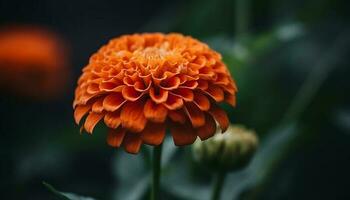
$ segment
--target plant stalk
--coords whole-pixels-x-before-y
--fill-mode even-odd
[[[159,200],[159,185],[160,181],[161,163],[161,158],[162,148],[162,144],[158,145],[160,146],[155,146],[153,149],[153,153],[152,168],[153,172],[152,177],[152,181],[151,196],[151,200]]]
[[[221,193],[224,183],[226,175],[226,172],[222,171],[218,171],[216,175],[212,193],[211,200],[220,200]]]

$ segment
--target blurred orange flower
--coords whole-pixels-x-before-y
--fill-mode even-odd
[[[31,26],[16,26],[12,27],[2,28],[0,31],[0,87],[18,95],[22,95],[39,98],[45,98],[55,96],[62,91],[64,84],[67,79],[66,56],[65,49],[60,38],[56,35],[42,28]]]
[[[170,130],[175,144],[180,146],[192,144],[198,136],[203,140],[215,135],[217,121],[224,132],[230,123],[225,112],[217,106],[218,102],[226,102],[231,105],[235,106],[237,88],[227,68],[221,60],[221,55],[211,49],[205,44],[193,38],[179,34],[146,33],[142,34],[126,35],[112,40],[91,57],[88,65],[83,69],[83,73],[79,79],[75,94],[73,106],[75,110],[74,115],[77,125],[86,114],[87,116],[82,128],[91,134],[96,124],[103,119],[104,123],[109,129],[107,139],[108,144],[114,147],[123,146],[128,153],[138,153],[142,143],[153,145],[161,145],[165,136],[166,129]]]

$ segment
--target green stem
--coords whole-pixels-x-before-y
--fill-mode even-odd
[[[249,10],[250,4],[250,0],[236,0],[235,7],[235,27],[236,37],[240,37],[248,32],[250,9]]]
[[[222,188],[225,180],[226,174],[226,172],[219,171],[216,175],[212,193],[211,200],[219,200],[221,195]]]
[[[154,147],[153,152],[152,168],[153,168],[152,184],[151,195],[151,200],[158,200],[159,198],[159,186],[160,178],[161,164],[161,160],[162,144],[161,144],[158,146]]]

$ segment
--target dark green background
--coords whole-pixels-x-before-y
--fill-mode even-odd
[[[0,108],[1,115],[0,140],[0,191],[1,199],[56,199],[42,184],[42,180],[51,183],[56,189],[101,199],[132,199],[131,194],[141,199],[147,197],[147,178],[149,158],[149,148],[144,148],[142,155],[132,156],[106,146],[104,128],[99,126],[93,136],[79,135],[79,129],[73,122],[72,103],[75,84],[82,68],[88,61],[89,56],[110,39],[125,33],[144,32],[179,32],[199,38],[221,53],[237,82],[239,88],[237,109],[227,109],[232,123],[241,123],[255,130],[260,135],[261,146],[255,159],[247,171],[232,174],[228,177],[223,194],[224,199],[349,199],[350,159],[350,84],[349,49],[350,45],[349,2],[344,0],[285,0],[252,0],[246,9],[238,9],[235,0],[123,1],[67,1],[40,1],[0,0],[0,26],[16,23],[42,25],[60,34],[69,44],[72,75],[64,94],[56,100],[43,102],[10,95],[5,91],[1,91]],[[206,199],[208,195],[212,174],[194,163],[191,158],[190,147],[175,148],[168,144],[169,157],[163,176],[162,199]],[[247,16],[246,31],[238,32],[237,11],[244,11],[241,16]]]

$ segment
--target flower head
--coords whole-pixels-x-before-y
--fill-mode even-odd
[[[12,27],[1,28],[0,33],[0,87],[19,95],[43,98],[55,96],[62,91],[68,72],[67,68],[65,48],[60,38],[55,34],[40,27],[28,26],[14,26]]]
[[[195,39],[178,34],[147,33],[143,34],[126,35],[112,40],[91,57],[87,66],[83,69],[83,73],[79,79],[75,94],[73,106],[75,110],[74,114],[77,125],[86,114],[87,116],[83,126],[88,133],[92,133],[95,126],[98,122],[103,120],[105,125],[109,128],[107,139],[108,144],[114,147],[123,146],[128,153],[137,153],[142,143],[153,145],[160,145],[164,138],[166,129],[169,129],[176,145],[183,145],[192,144],[198,136],[203,140],[213,136],[216,130],[216,120],[224,131],[228,128],[229,121],[225,112],[217,106],[219,102],[226,102],[233,106],[235,105],[236,86],[219,54],[211,49],[205,44]]]
[[[193,146],[193,155],[196,161],[204,164],[210,168],[216,170],[234,170],[239,169],[247,165],[256,151],[258,144],[258,139],[255,132],[244,127],[240,125],[230,125],[228,129],[224,134],[217,133],[211,138],[205,141],[196,141]]]

